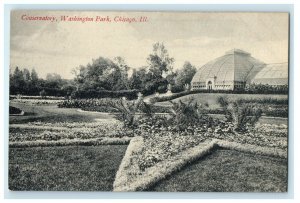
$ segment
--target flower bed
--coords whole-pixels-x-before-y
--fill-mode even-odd
[[[47,99],[46,99],[14,99],[13,101],[15,102],[24,103],[32,105],[44,105],[55,104],[59,104],[63,102],[64,100]]]
[[[133,159],[136,159],[139,167],[142,172],[147,168],[150,167],[159,162],[167,159],[186,149],[193,147],[197,145],[205,140],[202,136],[184,136],[179,133],[173,134],[171,131],[163,133],[144,133],[144,141],[141,147],[141,154],[133,154]]]
[[[22,125],[18,125],[18,127],[14,128],[10,128],[9,142],[31,141],[45,140],[48,141],[54,141],[66,139],[84,139],[99,138],[108,137],[112,138],[129,137],[133,137],[133,131],[126,129],[124,129],[122,124],[116,120],[111,122],[107,121],[106,122],[84,123],[49,123],[35,122],[27,124],[22,127]]]

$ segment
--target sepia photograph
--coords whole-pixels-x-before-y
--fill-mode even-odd
[[[288,193],[289,83],[289,12],[240,12],[98,11],[46,10],[12,10],[10,16],[9,103],[9,131],[8,186],[10,191],[100,191],[123,192],[268,192]]]

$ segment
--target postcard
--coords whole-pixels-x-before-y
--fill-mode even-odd
[[[161,192],[288,192],[288,134],[289,36],[289,13],[271,12],[177,12],[91,11],[12,10],[10,24],[9,146],[9,189],[13,191],[103,191],[126,192],[138,191]]]

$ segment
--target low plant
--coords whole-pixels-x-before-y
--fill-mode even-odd
[[[249,127],[254,127],[254,126],[259,120],[259,119],[262,115],[262,110],[254,105],[252,104],[246,104],[240,101],[229,102],[227,98],[225,97],[219,97],[218,100],[217,100],[223,110],[225,114],[226,120],[228,122],[232,122],[234,125],[234,130],[240,133],[246,132],[247,131]]]
[[[179,102],[169,101],[172,105],[170,113],[171,113],[171,118],[176,126],[176,128],[180,131],[187,129],[190,125],[199,124],[203,124],[209,121],[211,119],[207,116],[203,112],[204,107],[196,102],[194,102],[194,98],[190,97],[186,103],[179,100]]]

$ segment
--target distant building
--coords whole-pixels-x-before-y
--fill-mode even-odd
[[[193,90],[199,90],[203,89],[214,90],[229,90],[244,89],[247,84],[265,84],[277,86],[280,85],[288,85],[288,63],[272,64],[266,64],[259,60],[252,57],[250,53],[244,51],[239,49],[234,49],[225,53],[225,55],[215,59],[202,66],[197,72],[193,78],[191,84]]]

